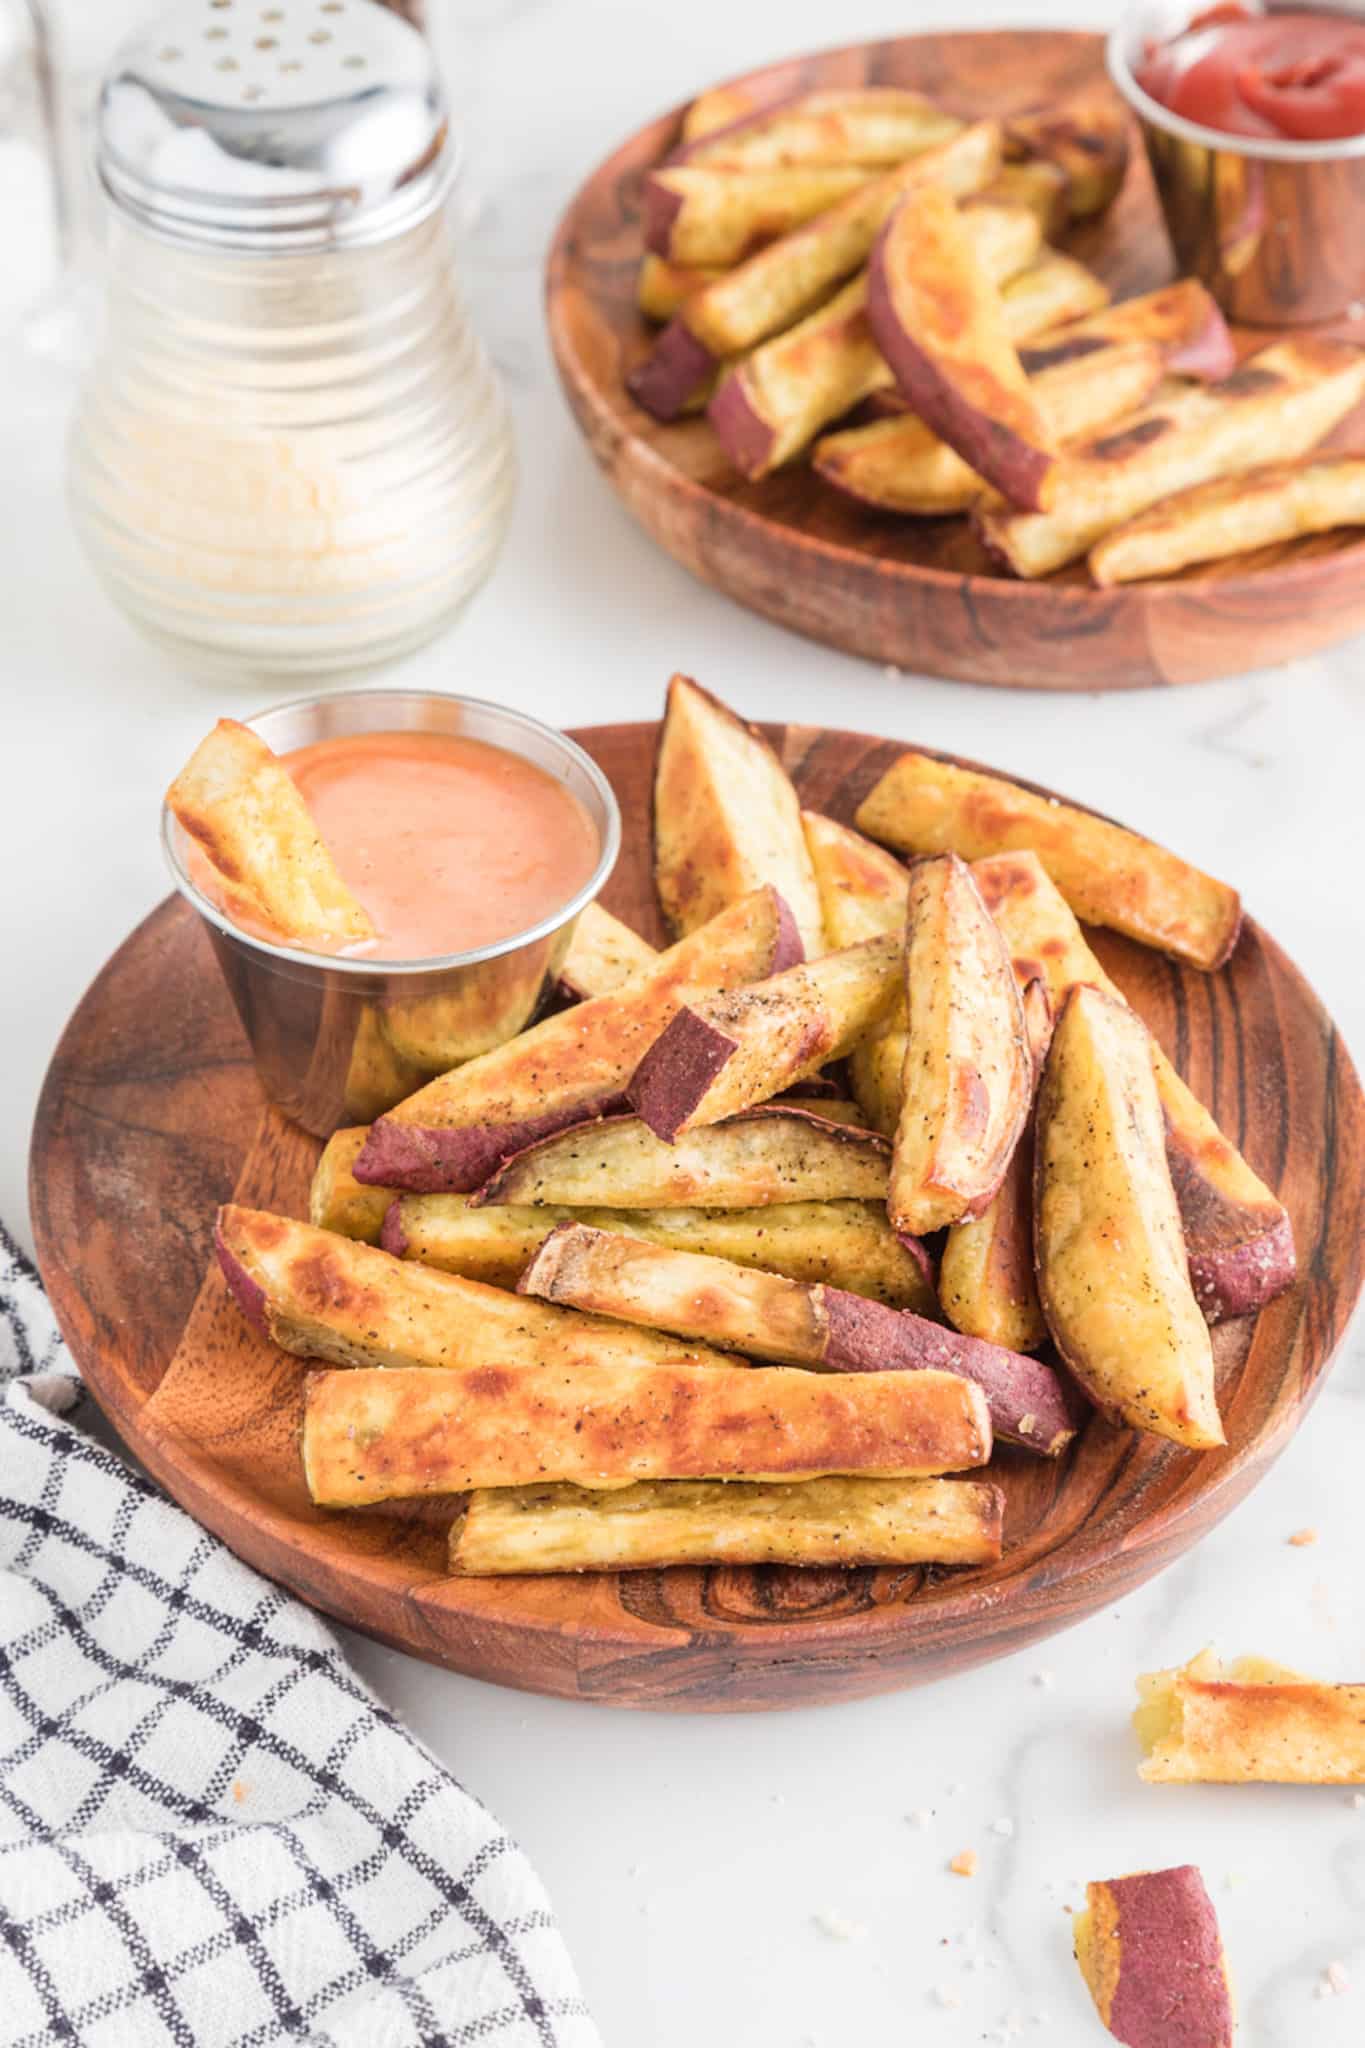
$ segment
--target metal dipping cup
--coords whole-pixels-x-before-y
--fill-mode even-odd
[[[359,689],[280,704],[245,721],[280,755],[327,738],[396,730],[456,734],[502,747],[542,768],[583,804],[597,832],[600,854],[588,881],[542,922],[503,940],[466,952],[408,961],[355,960],[264,942],[237,928],[198,888],[185,867],[185,834],[164,805],[161,837],[175,885],[202,919],[245,1031],[263,1088],[271,1101],[311,1134],[326,1138],[341,1125],[369,1122],[434,1076],[515,1036],[530,1021],[553,985],[581,910],[597,896],[617,861],[621,828],[617,802],[603,773],[575,742],[529,716],[482,700],[430,691]]]
[[[1109,75],[1139,122],[1172,245],[1181,269],[1202,278],[1230,319],[1253,326],[1275,327],[1323,322],[1365,308],[1365,135],[1330,141],[1295,141],[1224,134],[1178,116],[1143,92],[1134,74],[1149,40],[1165,41],[1186,27],[1198,9],[1195,0],[1137,0],[1108,37]],[[1330,11],[1358,24],[1365,16],[1365,8],[1308,1],[1314,11]]]

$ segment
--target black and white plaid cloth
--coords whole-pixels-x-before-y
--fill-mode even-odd
[[[80,1397],[79,1383],[33,1269],[0,1229],[0,2043],[16,2048],[71,2041],[85,2048],[252,2048],[282,2042],[378,2048],[601,2048],[541,1886],[524,1858],[493,1820],[352,1676],[322,1622],[242,1564],[117,1459],[62,1418]]]

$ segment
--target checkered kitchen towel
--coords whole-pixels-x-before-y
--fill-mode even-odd
[[[63,1419],[80,1387],[33,1269],[0,1229],[0,2041],[7,2048],[72,2041],[84,2048],[249,2048],[280,2042],[395,2048],[601,2048],[540,1885],[521,1854],[492,1819],[355,1680],[320,1620],[245,1567],[120,1462]]]

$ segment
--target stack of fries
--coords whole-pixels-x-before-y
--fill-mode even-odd
[[[333,1368],[308,1376],[301,1456],[313,1500],[332,1509],[449,1495],[455,1572],[542,1571],[696,1563],[971,1564],[1000,1556],[1004,1497],[985,1469],[995,1451],[1062,1457],[1091,1406],[1194,1450],[1222,1443],[1208,1325],[1255,1311],[1294,1279],[1293,1238],[1285,1211],[1185,1086],[1089,950],[1078,916],[1214,972],[1235,945],[1242,915],[1236,892],[1131,831],[997,778],[907,751],[879,779],[851,825],[806,810],[764,737],[685,677],[674,677],[660,737],[654,799],[656,887],[678,939],[661,954],[598,907],[582,916],[563,975],[571,1002],[507,1043],[427,1083],[368,1128],[339,1131],[318,1162],[308,1222],[229,1206],[218,1218],[219,1258],[241,1310],[284,1350]],[[231,842],[240,888],[279,900],[260,869],[293,842],[260,829]]]
[[[825,482],[877,511],[920,516],[969,515],[989,554],[1014,575],[1037,579],[1084,558],[1094,583],[1111,586],[1365,520],[1365,459],[1311,454],[1365,396],[1365,355],[1306,337],[1263,347],[1237,370],[1234,342],[1206,289],[1191,278],[1115,306],[1097,276],[1051,244],[1069,225],[1105,210],[1123,183],[1127,156],[1125,118],[1114,100],[1091,95],[1060,111],[963,123],[915,92],[870,88],[817,92],[757,107],[732,90],[703,95],[686,113],[680,147],[645,181],[639,307],[664,330],[627,378],[637,402],[662,422],[704,409],[729,459],[752,480],[805,455]]]

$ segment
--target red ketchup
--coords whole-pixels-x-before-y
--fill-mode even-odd
[[[1270,15],[1251,12],[1235,0],[1227,0],[1194,17],[1188,27],[1167,42],[1150,42],[1135,77],[1149,96],[1190,121],[1225,133],[1300,141],[1344,139],[1365,133],[1365,22],[1325,13],[1289,12]]]

